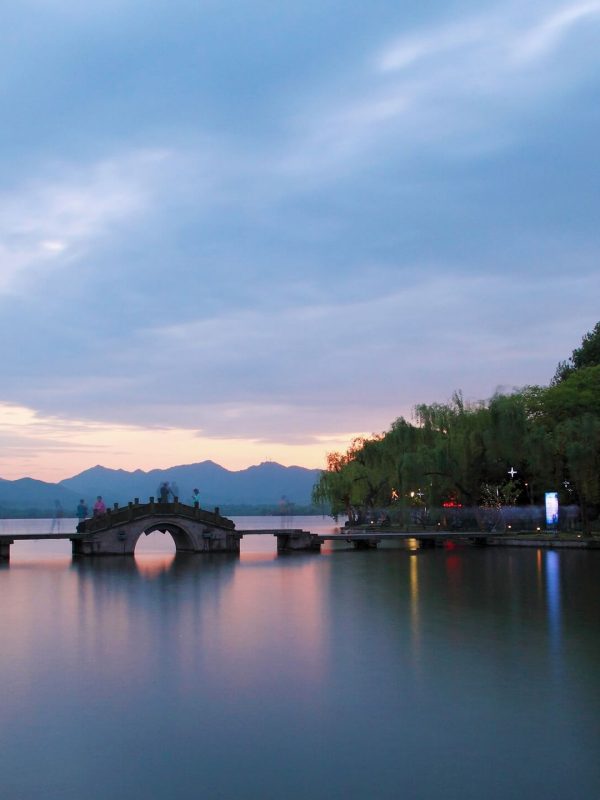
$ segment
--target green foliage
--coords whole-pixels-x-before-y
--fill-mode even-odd
[[[569,378],[575,371],[589,367],[600,366],[600,321],[595,326],[593,330],[584,335],[581,346],[573,351],[571,356],[568,360],[559,362],[552,384],[556,385]]]
[[[538,389],[532,400],[532,411],[547,425],[557,424],[562,421],[586,413],[600,414],[600,365],[581,368],[572,372],[568,377],[546,389]]]

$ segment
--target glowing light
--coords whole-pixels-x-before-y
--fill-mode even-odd
[[[558,524],[559,504],[557,492],[545,492],[546,525],[556,528]]]

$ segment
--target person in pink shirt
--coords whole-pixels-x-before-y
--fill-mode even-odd
[[[93,507],[93,516],[97,516],[106,513],[106,506],[103,500],[102,496],[97,496],[97,499]]]

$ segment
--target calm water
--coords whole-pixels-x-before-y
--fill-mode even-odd
[[[492,548],[411,551],[389,548],[367,553],[344,549],[277,557],[274,539],[246,538],[240,558],[225,555],[173,557],[168,537],[153,533],[136,559],[108,558],[71,562],[68,543],[15,545],[10,566],[0,567],[0,795],[8,800],[139,798],[256,798],[261,800],[402,798],[420,800],[538,798],[564,800],[600,799],[600,554]],[[279,525],[278,518],[238,520],[238,527]],[[325,520],[294,522],[315,531]],[[4,520],[3,532],[18,525]]]

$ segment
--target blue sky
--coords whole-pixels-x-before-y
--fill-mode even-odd
[[[4,122],[0,129],[0,313],[3,378],[0,396],[0,476],[57,479],[97,462],[123,468],[160,466],[209,458],[237,468],[268,458],[321,467],[326,450],[344,448],[354,434],[382,430],[420,401],[444,401],[458,388],[470,399],[488,398],[497,388],[544,382],[600,317],[598,138],[600,131],[600,0],[574,2],[316,3],[89,0],[22,0],[4,9],[0,38],[0,88]]]

